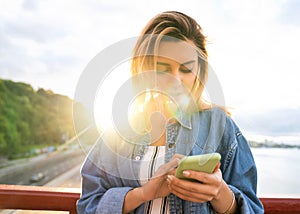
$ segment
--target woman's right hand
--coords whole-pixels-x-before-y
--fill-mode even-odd
[[[168,175],[173,175],[175,174],[175,170],[178,165],[179,161],[185,156],[179,154],[175,154],[169,162],[163,165],[161,165],[152,178],[144,185],[133,189],[126,194],[123,206],[123,208],[122,212],[124,213],[128,213],[145,202],[156,199],[157,198],[164,197],[170,194],[170,189],[169,191],[167,180],[166,180]]]
[[[170,189],[169,191],[167,180],[166,182],[167,176],[168,175],[174,175],[176,167],[177,167],[180,160],[181,159],[186,156],[179,154],[175,154],[168,163],[165,164],[160,166],[153,176],[146,184],[141,187],[140,188],[141,194],[143,201],[149,201],[158,198],[164,197],[170,194]]]

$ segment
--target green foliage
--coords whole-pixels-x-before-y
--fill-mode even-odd
[[[36,92],[30,85],[23,83],[18,83],[8,80],[0,80],[0,156],[12,157],[15,156],[19,153],[31,147],[43,145],[50,145],[62,143],[66,140],[66,135],[70,138],[74,136],[73,117],[72,108],[73,110],[73,100],[63,95],[56,94],[49,90],[40,89]],[[83,126],[88,125],[90,121],[90,119],[84,107],[81,107],[79,111],[76,113],[82,122]],[[75,106],[83,106],[77,102]]]

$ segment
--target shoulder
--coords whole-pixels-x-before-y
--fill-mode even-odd
[[[236,133],[240,132],[240,130],[238,126],[231,116],[223,109],[218,107],[214,107],[200,112],[200,117],[207,120],[208,119],[214,122],[215,123],[224,123],[227,132]]]
[[[209,124],[210,130],[214,132],[216,132],[217,131],[219,136],[221,136],[221,145],[219,145],[225,149],[225,147],[233,149],[232,148],[236,146],[237,146],[238,140],[241,136],[242,138],[242,133],[240,129],[236,123],[231,116],[228,115],[227,112],[220,108],[217,107],[209,109],[200,112],[200,123],[205,124]]]
[[[218,107],[213,107],[211,108],[207,108],[209,109],[202,110],[199,112],[201,116],[206,117],[228,117],[225,111],[222,109]]]
[[[210,129],[225,130],[225,126],[226,127],[232,123],[232,119],[226,114],[226,112],[221,109],[217,107],[215,107],[213,108],[207,109],[199,112],[199,119],[201,124],[203,125],[210,126]]]

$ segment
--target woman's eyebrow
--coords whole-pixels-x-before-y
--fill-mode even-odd
[[[185,65],[189,64],[194,63],[197,61],[195,60],[192,60],[185,62],[180,65]],[[171,64],[167,63],[158,61],[157,64],[162,65],[168,66]]]
[[[158,60],[157,64],[161,65],[170,66],[170,64],[169,63],[159,62]]]
[[[192,60],[185,62],[180,65],[185,65],[189,64],[194,63],[197,61],[195,60]]]

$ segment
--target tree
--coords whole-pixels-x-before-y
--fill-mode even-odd
[[[72,110],[73,108],[73,100],[65,96],[57,94],[50,90],[45,90],[41,88],[36,91],[28,84],[22,83],[17,83],[10,80],[0,80],[0,156],[14,156],[21,152],[25,152],[23,148],[28,149],[32,146],[47,145],[62,143],[66,140],[66,136],[72,137],[74,135],[73,118]],[[80,117],[83,130],[91,121],[91,118],[81,104],[76,104],[76,106],[81,106],[79,111],[75,113]]]

